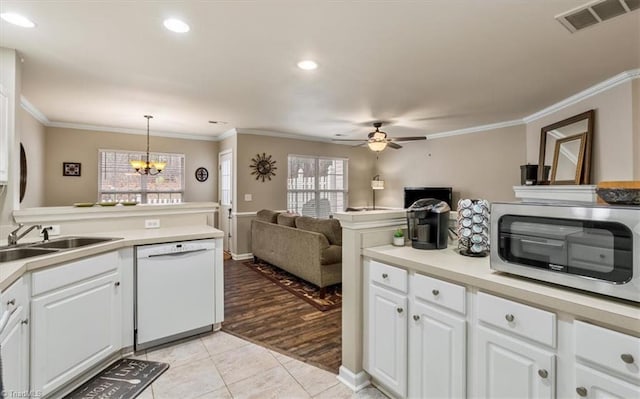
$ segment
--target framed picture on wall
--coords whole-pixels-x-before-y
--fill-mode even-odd
[[[63,176],[75,176],[77,177],[81,176],[81,163],[71,162],[63,162]]]

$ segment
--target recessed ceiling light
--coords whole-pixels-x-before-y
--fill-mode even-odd
[[[189,32],[190,28],[189,25],[182,21],[177,19],[171,18],[170,19],[166,19],[163,23],[166,29],[178,33],[184,33]]]
[[[311,60],[305,60],[298,62],[297,66],[301,69],[306,70],[313,70],[317,69],[318,65],[315,61]]]
[[[5,21],[18,26],[27,28],[31,28],[35,27],[35,23],[23,16],[19,14],[13,13],[2,13],[0,16]]]

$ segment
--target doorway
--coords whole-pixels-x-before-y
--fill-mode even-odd
[[[233,183],[232,154],[232,150],[227,150],[219,153],[219,197],[220,201],[219,224],[220,230],[224,231],[223,245],[223,249],[230,253],[232,252],[231,243],[232,231],[231,233],[232,219],[232,187]]]

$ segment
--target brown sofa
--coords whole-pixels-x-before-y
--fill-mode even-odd
[[[321,288],[321,296],[325,294],[323,288],[341,282],[342,252],[342,233],[339,221],[332,219],[318,219],[305,216],[298,216],[267,210],[260,210],[251,225],[252,251],[254,258],[263,260],[305,280]]]

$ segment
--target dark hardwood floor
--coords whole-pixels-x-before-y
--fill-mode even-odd
[[[225,282],[225,320],[223,324],[223,330],[268,348],[336,373],[341,363],[341,308],[323,312],[319,311],[313,306],[244,266],[241,261],[227,260],[224,262]]]

